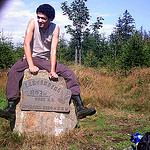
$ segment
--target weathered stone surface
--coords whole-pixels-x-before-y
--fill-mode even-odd
[[[70,110],[69,104],[71,96],[71,91],[68,89],[64,87],[49,80],[41,78],[37,78],[35,79],[30,79],[26,81],[23,82],[22,87],[23,100],[21,104],[21,110],[30,110],[43,111],[47,111],[64,112],[69,112]]]
[[[75,128],[75,127],[77,123],[77,117],[76,117],[74,104],[71,102],[70,106],[70,110],[69,113],[48,112],[38,111],[21,111],[21,107],[20,105],[22,102],[23,96],[21,93],[21,99],[16,109],[16,120],[15,127],[13,131],[16,132],[21,133],[25,133],[28,135],[32,135],[40,133],[41,134],[48,136],[55,135],[55,136],[59,136],[66,133],[66,132],[70,131]],[[29,80],[33,79],[42,78],[49,80],[48,76],[48,72],[41,69],[37,75],[30,74],[29,69],[25,70],[25,74],[24,77],[23,82]],[[58,84],[65,87],[66,86],[65,83],[64,79],[61,77],[59,77],[57,82],[54,82],[54,84]]]

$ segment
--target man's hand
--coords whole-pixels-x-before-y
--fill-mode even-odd
[[[29,69],[32,74],[37,74],[39,70],[40,69],[36,66],[30,66]]]
[[[55,73],[57,72],[50,72],[49,75],[50,79],[57,79],[58,77],[59,76]]]

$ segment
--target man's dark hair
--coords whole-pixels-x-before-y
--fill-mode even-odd
[[[50,19],[51,19],[51,22],[55,17],[55,10],[51,5],[47,4],[44,4],[40,5],[37,9],[36,11],[37,15],[39,11],[40,12],[44,14]]]

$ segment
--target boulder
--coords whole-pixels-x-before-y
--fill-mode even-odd
[[[16,108],[16,119],[15,126],[12,132],[16,132],[20,134],[24,133],[28,135],[43,134],[41,135],[52,136],[60,136],[72,130],[76,127],[78,120],[77,122],[77,117],[75,111],[75,107],[72,101],[70,102],[69,107],[66,108],[65,111],[57,111],[63,109],[63,107],[61,108],[62,107],[55,108],[58,106],[54,106],[54,109],[50,109],[53,107],[44,107],[44,103],[46,103],[46,98],[51,97],[49,100],[53,100],[53,95],[57,97],[57,93],[50,96],[48,94],[50,90],[46,91],[48,90],[46,89],[51,87],[47,85],[48,86],[44,88],[46,92],[42,95],[42,99],[40,99],[40,95],[35,97],[34,107],[28,106],[23,104],[28,104],[24,102],[25,96],[25,94],[23,94],[23,88],[22,86],[21,94],[21,98]],[[59,88],[54,88],[55,86],[64,88],[67,90],[62,90],[63,92],[61,92],[61,96],[59,94],[59,100],[63,105],[64,103],[63,98],[64,98],[68,99],[68,97],[64,96],[62,95],[64,95],[64,91],[69,90],[66,87],[65,80],[61,77],[58,78],[58,81],[53,81],[49,81],[48,73],[47,71],[43,70],[39,70],[38,74],[36,75],[31,74],[27,68],[24,73],[24,77],[23,80],[22,85],[28,81],[31,80],[31,81],[35,79],[37,82],[38,78],[40,80],[42,79],[51,82],[52,88],[53,86],[53,90],[55,90]],[[38,101],[39,106],[43,106],[41,107],[35,107],[35,103],[39,100],[40,100],[40,104]],[[40,108],[51,108],[47,110]],[[31,96],[31,93],[27,93],[28,96]],[[33,89],[32,95],[35,92]],[[38,94],[42,94],[39,91],[39,93],[36,91]],[[32,84],[32,90],[34,86]]]

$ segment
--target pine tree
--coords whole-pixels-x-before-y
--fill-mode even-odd
[[[119,36],[120,42],[124,42],[123,43],[127,42],[127,40],[131,37],[133,32],[134,32],[135,26],[135,21],[127,10],[123,13],[123,17],[121,19],[119,16],[118,23],[116,26],[116,29],[115,34]]]
[[[110,48],[112,52],[112,57],[114,64],[115,68],[119,67],[120,63],[119,65],[118,63],[120,59],[121,56],[122,58],[123,51],[123,47],[134,34],[135,32],[135,21],[128,11],[127,10],[123,13],[123,17],[119,17],[118,22],[115,28],[114,27],[114,31],[110,36],[110,41],[109,39],[110,44]]]
[[[145,60],[146,58],[145,47],[145,43],[143,39],[142,40],[142,35],[138,32],[137,31],[123,47],[123,52],[121,57],[120,58],[120,65],[122,69],[126,72],[128,70],[134,67],[138,67],[145,66],[147,65]]]

